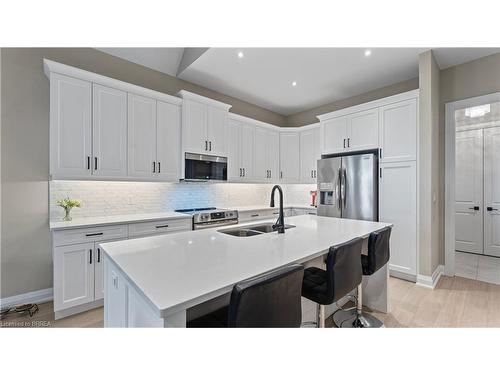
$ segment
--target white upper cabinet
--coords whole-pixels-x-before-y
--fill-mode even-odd
[[[296,183],[300,182],[300,134],[296,131],[285,131],[280,133],[280,181],[283,183]]]
[[[348,116],[348,131],[346,144],[348,151],[356,151],[373,149],[377,149],[379,144],[378,140],[379,134],[379,115],[378,108],[360,112]]]
[[[341,116],[321,122],[322,142],[322,155],[331,154],[346,152],[347,126],[348,120],[347,116]]]
[[[83,177],[91,175],[92,141],[91,137],[92,107],[92,84],[86,81],[65,76],[50,72],[50,174],[54,177],[60,176]]]
[[[157,167],[156,154],[156,117],[157,113],[156,106],[156,100],[132,94],[128,94],[128,147],[129,153],[128,174],[134,177],[151,178],[156,172]]]
[[[229,120],[227,132],[227,137],[229,142],[228,147],[228,180],[234,182],[251,182],[254,178],[254,146],[255,130],[253,126],[233,119]]]
[[[378,135],[379,131],[378,124],[378,109],[372,109],[348,115],[341,116],[326,120],[321,122],[322,134],[322,154],[331,154],[355,151],[374,149],[378,148]]]
[[[380,162],[395,162],[416,160],[417,140],[417,99],[411,99],[384,106],[380,108]]]
[[[183,152],[187,152],[220,156],[226,156],[228,152],[226,142],[226,128],[228,116],[228,111],[231,106],[208,98],[206,98],[183,90],[178,93],[183,98],[182,115],[182,136]]]
[[[254,166],[254,180],[261,182],[273,182],[278,180],[279,172],[279,132],[262,126],[256,126],[255,129]]]
[[[313,128],[309,128],[300,132],[300,180],[304,183],[316,183],[317,179],[317,160],[321,158],[320,149],[320,130],[318,126]]]
[[[127,94],[126,92],[94,84],[93,87],[93,122],[92,133],[93,143],[92,174],[100,176],[127,176]]]
[[[181,108],[179,105],[157,101],[157,118],[156,139],[157,163],[157,179],[164,181],[178,181],[180,177],[181,158]]]

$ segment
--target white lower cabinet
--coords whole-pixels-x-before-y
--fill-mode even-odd
[[[87,303],[94,301],[94,265],[92,261],[94,246],[93,242],[79,244],[62,246],[54,248],[54,310],[56,311]]]
[[[379,206],[379,221],[391,223],[394,225],[391,233],[390,256],[389,266],[391,271],[395,271],[396,276],[407,276],[412,279],[416,276],[417,256],[417,206],[416,202],[417,198],[416,187],[416,162],[385,163],[380,163]]]
[[[191,217],[184,219],[169,219],[158,221],[154,221],[87,228],[54,230],[53,237],[54,310],[57,319],[102,305],[102,300],[104,296],[104,254],[99,244],[129,239],[129,232],[133,238],[191,230]]]

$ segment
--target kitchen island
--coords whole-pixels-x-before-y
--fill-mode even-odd
[[[286,225],[295,225],[283,234],[273,232],[247,237],[236,237],[220,232],[221,228],[210,229],[101,244],[105,254],[105,273],[104,322],[106,327],[186,327],[187,316],[195,316],[202,310],[213,307],[218,303],[227,303],[232,286],[238,282],[291,263],[302,263],[306,265],[323,266],[323,259],[330,247],[357,237],[367,238],[372,232],[392,224],[307,215],[287,218]],[[363,278],[363,301],[368,307],[384,312],[388,311],[387,283],[388,275],[387,266],[372,276]],[[336,308],[335,304],[326,310],[330,313]],[[303,306],[303,315],[309,308]]]

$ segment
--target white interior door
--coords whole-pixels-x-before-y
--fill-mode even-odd
[[[92,174],[100,176],[127,176],[127,94],[126,92],[95,84],[94,83],[93,88],[93,147]]]
[[[90,163],[92,138],[91,140],[92,86],[90,82],[52,73],[50,81],[50,173],[54,176],[87,176],[91,174]]]
[[[130,176],[138,177],[151,178],[156,170],[156,101],[152,99],[132,94],[128,94],[128,129],[129,157],[128,170]]]
[[[455,222],[456,228],[455,249],[459,251],[463,251],[475,253],[483,253],[483,140],[482,129],[456,132],[456,143],[455,202]]]
[[[484,213],[484,254],[500,257],[500,128],[484,129],[484,204],[485,208]]]
[[[178,105],[157,101],[157,122],[156,132],[157,169],[157,176],[159,180],[166,181],[178,181],[180,177],[181,159],[180,161],[181,151],[180,145],[181,143],[181,109]]]

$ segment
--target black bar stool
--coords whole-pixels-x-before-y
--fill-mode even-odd
[[[347,295],[361,283],[362,279],[361,254],[362,244],[362,238],[356,238],[342,244],[330,247],[326,264],[326,270],[314,267],[304,269],[304,279],[302,285],[302,296],[318,304],[317,313],[317,327],[323,328],[325,323],[325,305],[329,305],[337,301]]]
[[[370,234],[368,241],[368,250],[367,255],[361,255],[361,259],[363,275],[368,276],[373,274],[389,262],[390,254],[390,243],[391,227],[386,227]],[[356,309],[339,310],[334,313],[333,320],[337,327],[375,328],[383,327],[383,322],[372,315],[367,313],[363,313],[362,308],[362,284],[360,283],[357,289],[357,298]]]
[[[304,269],[303,265],[292,264],[238,283],[234,286],[231,294],[229,306],[223,308],[209,314],[187,322],[187,328],[201,328],[246,327],[259,328],[300,327],[302,318],[301,307],[301,291]]]

